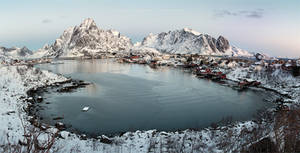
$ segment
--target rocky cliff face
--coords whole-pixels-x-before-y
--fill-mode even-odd
[[[217,55],[228,55],[239,56],[239,53],[243,53],[243,55],[251,56],[252,55],[235,47],[232,47],[227,39],[220,35],[217,39],[209,35],[200,33],[191,29],[185,28],[184,29],[160,33],[155,35],[151,33],[149,36],[145,37],[141,44],[141,46],[147,47],[154,48],[161,52],[172,53],[188,54],[190,53],[194,54]]]
[[[102,53],[112,52],[116,52],[128,50],[133,46],[130,39],[124,36],[120,35],[120,33],[116,31],[112,30],[103,30],[97,27],[96,23],[91,19],[89,18],[85,20],[78,26],[72,27],[64,31],[64,33],[50,46],[46,45],[36,53],[41,56],[43,54],[47,57],[70,57],[91,56],[91,57],[98,56]]]
[[[228,50],[230,49],[230,45],[228,40],[222,36],[219,36],[218,40],[217,38],[216,46],[219,51],[224,53]]]

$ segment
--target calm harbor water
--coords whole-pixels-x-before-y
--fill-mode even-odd
[[[273,106],[263,100],[268,94],[263,91],[251,91],[239,92],[228,87],[206,80],[199,79],[190,74],[181,70],[169,68],[153,69],[144,65],[115,63],[111,60],[87,60],[81,61],[67,60],[60,64],[47,64],[39,65],[38,68],[50,70],[55,73],[59,73],[73,78],[91,82],[93,83],[85,88],[79,89],[71,93],[45,93],[44,97],[46,102],[50,102],[50,104],[40,104],[47,109],[39,112],[44,119],[42,121],[52,124],[56,123],[51,119],[58,116],[64,116],[63,122],[72,126],[72,129],[76,129],[84,133],[91,134],[113,134],[128,131],[156,129],[160,130],[171,131],[180,129],[208,127],[211,123],[220,121],[224,117],[231,117],[235,120],[250,120],[259,109],[264,109]],[[89,106],[90,110],[86,112],[81,111],[84,106]]]

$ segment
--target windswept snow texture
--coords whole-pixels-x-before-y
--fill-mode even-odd
[[[192,54],[215,55],[220,55],[241,56],[254,56],[248,52],[235,47],[232,47],[227,39],[220,35],[217,39],[209,35],[200,33],[191,29],[183,28],[185,29],[159,33],[155,35],[151,33],[149,36],[145,37],[140,46],[145,47],[154,48],[161,52],[168,53]]]
[[[118,31],[112,30],[103,30],[97,27],[93,19],[88,18],[83,21],[79,26],[72,27],[64,31],[60,38],[56,39],[55,43],[50,46],[46,45],[41,49],[36,52],[36,57],[77,57],[88,56],[93,57],[98,56],[102,53],[124,51],[129,49],[132,47],[132,43],[130,39],[126,37],[121,35]]]

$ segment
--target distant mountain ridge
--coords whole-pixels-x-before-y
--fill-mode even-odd
[[[3,58],[5,57],[14,59],[25,58],[29,57],[29,56],[33,55],[33,52],[26,47],[19,48],[17,47],[13,47],[9,48],[3,47],[0,46],[0,54]]]
[[[112,30],[105,30],[98,28],[94,20],[90,18],[86,18],[80,25],[66,29],[60,37],[51,45],[46,44],[44,47],[33,53],[26,48],[15,51],[17,53],[10,54],[19,57],[23,57],[20,55],[25,55],[24,57],[36,58],[47,57],[51,58],[62,57],[94,57],[96,58],[105,53],[113,53],[132,52],[136,53],[140,52],[147,53],[165,53],[188,54],[217,55],[240,56],[253,57],[254,54],[236,47],[232,46],[226,38],[222,36],[215,38],[207,34],[203,34],[188,28],[155,34],[150,34],[144,38],[142,42],[133,45],[130,38],[122,35],[118,31]]]
[[[144,47],[154,48],[161,52],[166,53],[194,54],[215,55],[219,55],[242,56],[253,56],[253,54],[235,47],[231,46],[228,40],[222,36],[219,36],[217,39],[209,35],[200,33],[191,29],[185,28],[184,29],[166,32],[164,32],[157,34],[150,34],[146,37],[145,37],[140,45]]]

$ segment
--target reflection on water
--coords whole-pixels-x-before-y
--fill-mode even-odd
[[[205,80],[200,80],[188,73],[184,73],[183,71],[169,68],[157,69],[152,69],[148,66],[132,64],[121,64],[113,62],[109,60],[88,60],[84,61],[64,61],[64,64],[54,65],[48,64],[40,65],[39,68],[51,70],[56,73],[60,73],[73,78],[94,82],[86,88],[80,89],[73,93],[68,93],[62,94],[52,93],[44,95],[51,104],[42,104],[42,106],[47,107],[46,111],[40,112],[45,121],[54,124],[53,117],[64,116],[63,122],[72,125],[72,128],[91,134],[109,134],[133,130],[147,130],[151,129],[166,130],[172,130],[192,128],[201,128],[209,126],[212,122],[216,122],[225,117],[232,116],[234,120],[248,120],[255,114],[258,109],[262,109],[271,106],[271,104],[265,103],[262,99],[268,95],[263,92],[247,91],[249,92],[239,92],[212,82]],[[84,106],[89,106],[91,109],[87,112],[80,112]]]
[[[98,91],[99,93],[100,87],[101,86],[96,86],[96,85],[92,83],[93,84],[88,85],[86,88],[88,94],[93,95],[95,95]]]
[[[129,67],[123,67],[119,64],[107,64],[111,62],[110,60],[99,62],[96,60],[78,60],[77,62],[69,61],[71,60],[67,60],[63,62],[65,63],[64,64],[54,65],[50,65],[53,71],[59,73],[64,74],[81,73],[91,74],[92,73],[103,73],[108,72],[113,73],[124,72],[128,72]]]

